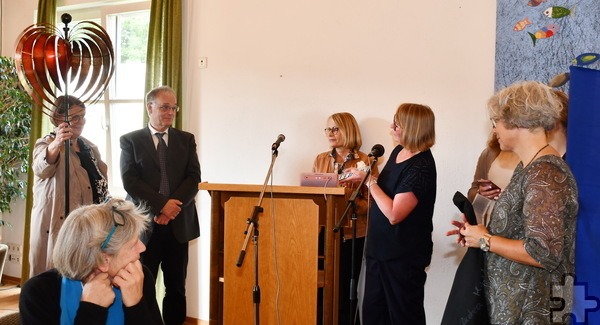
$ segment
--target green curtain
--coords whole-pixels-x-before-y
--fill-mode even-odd
[[[158,86],[166,85],[174,89],[177,95],[179,107],[181,106],[182,92],[182,0],[152,0],[150,16],[150,21],[146,65],[146,81],[145,88],[146,92]],[[175,122],[175,127],[181,128],[181,122],[183,107],[178,113]],[[147,115],[145,114],[145,122],[147,122]]]
[[[42,107],[38,104],[33,104],[31,128],[29,143],[30,143],[29,167],[27,182],[26,210],[24,231],[23,250],[21,277],[21,284],[22,284],[29,279],[29,262],[28,258],[29,254],[30,225],[31,221],[31,212],[33,204],[33,189],[34,177],[32,169],[33,149],[33,145],[42,134],[42,123],[44,115],[42,112]],[[56,12],[56,0],[39,0],[38,4],[37,23],[46,23],[55,24]]]

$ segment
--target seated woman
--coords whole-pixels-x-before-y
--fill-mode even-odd
[[[148,269],[142,266],[139,259],[146,246],[138,238],[147,229],[149,218],[131,202],[114,199],[105,203],[80,207],[70,213],[59,233],[53,253],[53,261],[55,268],[37,275],[26,282],[21,291],[19,306],[23,324],[163,324],[155,296],[154,280]]]
[[[358,150],[362,145],[361,133],[356,120],[352,114],[345,112],[332,114],[327,120],[325,132],[331,150],[318,154],[314,162],[313,172],[332,173],[342,174],[343,169],[362,166],[368,167],[370,163],[368,155]],[[352,222],[346,222],[341,234],[343,240],[340,245],[339,304],[339,324],[346,324],[350,322],[345,318],[355,314],[350,303],[349,290],[352,276],[351,271],[354,270],[355,280],[359,275],[367,228],[368,190],[364,185],[355,201],[356,207],[356,237],[354,241],[348,240],[353,238]],[[356,190],[357,184],[345,184],[349,188],[346,192],[347,198]],[[379,174],[376,164],[371,172],[376,178]],[[352,245],[353,241],[355,246],[352,256]],[[347,220],[351,220],[351,215],[347,215]],[[351,262],[354,255],[354,263]]]

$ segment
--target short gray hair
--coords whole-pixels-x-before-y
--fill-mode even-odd
[[[176,92],[170,87],[168,86],[159,86],[149,91],[146,96],[146,105],[147,105],[153,102],[159,94],[163,92],[167,92],[173,94],[176,98],[177,96]]]
[[[149,226],[149,218],[143,208],[135,206],[132,202],[119,199],[112,199],[104,203],[82,206],[72,211],[66,219],[59,232],[53,252],[53,262],[55,267],[61,275],[74,280],[82,280],[92,273],[96,267],[103,262],[103,253],[114,256],[119,252],[125,243],[141,235]],[[123,226],[115,226],[114,215],[118,213],[124,217]],[[100,248],[107,238],[113,227],[117,227],[104,249]]]
[[[548,131],[554,128],[559,117],[562,107],[562,103],[554,93],[552,88],[544,84],[533,81],[525,81],[516,83],[499,91],[489,99],[488,104],[491,119],[501,119],[508,128],[512,128],[517,127],[522,128],[533,129],[541,127]]]

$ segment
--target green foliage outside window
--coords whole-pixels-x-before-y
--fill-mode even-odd
[[[146,60],[146,49],[148,41],[148,31],[149,19],[148,15],[133,15],[129,16],[124,16],[119,20],[122,25],[120,39],[121,43],[121,63],[144,63]]]
[[[10,212],[10,203],[18,197],[24,198],[27,188],[26,174],[29,167],[28,161],[29,153],[29,137],[31,125],[31,115],[32,103],[31,98],[22,87],[15,69],[13,58],[0,57],[0,179],[0,212]],[[0,226],[6,225],[6,221],[0,220]]]

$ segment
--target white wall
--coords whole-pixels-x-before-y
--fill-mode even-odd
[[[274,184],[297,185],[300,172],[310,170],[315,155],[328,149],[322,132],[328,115],[341,111],[352,112],[360,124],[364,140],[363,151],[367,151],[376,143],[382,143],[389,154],[393,146],[388,129],[396,107],[403,102],[412,101],[431,105],[437,117],[437,143],[433,150],[438,169],[438,190],[434,221],[434,254],[426,287],[426,313],[430,324],[439,324],[456,267],[462,252],[444,234],[458,214],[451,201],[454,191],[467,192],[478,155],[484,146],[490,128],[485,109],[486,100],[493,92],[495,27],[495,1],[328,0],[282,1],[184,0],[185,21],[192,27],[185,34],[186,45],[184,62],[186,87],[183,104],[192,111],[185,115],[184,128],[197,135],[203,182],[262,184],[270,162],[270,146],[280,132],[287,138],[280,148],[274,171]],[[188,285],[188,315],[208,320],[208,297],[210,208],[208,193],[201,192],[199,198],[202,238],[191,243]],[[7,46],[27,24],[17,20],[7,26],[6,13],[28,11],[21,16],[30,17],[37,0],[4,1],[3,54],[12,52],[11,45]],[[200,70],[198,62],[201,57],[207,57],[208,67]]]

